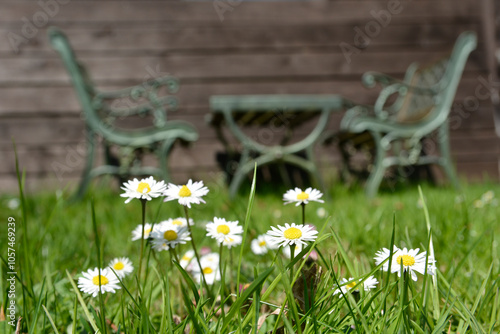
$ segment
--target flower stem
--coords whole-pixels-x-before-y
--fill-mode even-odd
[[[302,208],[302,225],[305,225],[305,205],[306,207],[305,203],[303,203],[301,204]]]
[[[180,264],[180,262],[176,252],[174,248],[170,248],[171,259],[173,259]]]
[[[404,272],[403,276],[404,280],[403,303],[404,310],[405,322],[407,325],[409,330],[410,326],[411,322],[410,323],[411,315],[410,305],[409,298],[409,293],[410,287],[409,289],[410,279],[411,279],[409,270],[405,271]]]
[[[291,261],[293,261],[295,253],[295,245],[290,244],[290,247]],[[293,286],[294,269],[294,266],[291,266],[290,271],[290,282]]]
[[[202,278],[202,280],[204,284],[208,294],[210,294],[210,290],[206,281],[200,259],[196,246],[190,224],[189,223],[189,216],[188,209],[185,205],[184,208],[186,219],[188,230],[191,237],[191,242],[200,271]]]
[[[221,303],[220,308],[221,306],[221,313],[223,319],[225,316],[224,310],[225,294],[225,280],[223,274],[223,265],[222,258],[223,248],[223,244],[221,241],[219,251],[219,267],[221,278]]]
[[[140,256],[139,262],[138,275],[139,284],[140,286],[142,267],[143,254],[144,246],[144,236],[146,208],[147,199],[141,199],[142,213],[142,220],[141,237]]]

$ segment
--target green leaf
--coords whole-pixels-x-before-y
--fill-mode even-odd
[[[176,266],[193,293],[196,303],[200,303],[199,302],[200,297],[197,289],[195,284],[189,275],[182,267],[179,263],[174,260],[173,261],[172,261],[174,264]]]
[[[252,293],[258,289],[272,272],[273,272],[274,268],[272,267],[266,270],[246,289],[243,292],[236,300],[232,306],[229,312],[224,319],[224,321],[221,332],[224,333],[228,326],[231,321],[234,317],[236,312],[239,312],[241,306],[249,297]]]

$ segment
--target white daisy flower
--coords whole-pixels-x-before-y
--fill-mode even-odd
[[[82,272],[83,277],[78,278],[78,286],[81,291],[85,293],[90,294],[95,298],[98,294],[100,289],[102,293],[109,292],[114,293],[118,289],[120,289],[119,282],[117,278],[110,269],[106,268],[100,270],[100,274],[98,268],[93,268],[95,269],[90,269],[86,272]]]
[[[213,284],[221,279],[220,271],[218,267],[219,263],[210,261],[200,261],[202,270],[207,284]],[[199,265],[193,265],[193,276],[198,283],[202,283],[202,277]]]
[[[386,248],[383,248],[383,249],[376,252],[375,261],[376,265],[378,265],[386,260],[390,255],[390,250]],[[389,263],[389,261],[388,261],[383,264],[382,269],[384,271],[388,271]],[[393,255],[400,249],[394,245],[393,248]]]
[[[317,236],[317,232],[312,225],[297,225],[294,223],[291,224],[285,223],[285,226],[279,226],[276,228],[272,226],[270,231],[267,232],[269,242],[281,246],[294,245],[299,245],[301,244],[306,245],[306,241],[314,241]]]
[[[479,199],[477,201],[476,199],[473,203],[474,208],[483,208],[485,204],[483,200]]]
[[[216,264],[214,265],[218,266],[220,258],[219,259],[219,254],[214,252],[210,252],[212,253],[208,253],[200,258],[200,262],[206,262]]]
[[[427,255],[425,251],[419,254],[419,249],[412,249],[408,250],[405,246],[405,248],[396,250],[393,255],[391,260],[391,272],[393,273],[397,272],[399,277],[401,276],[401,263],[403,266],[403,271],[409,271],[412,278],[415,282],[417,278],[415,271],[423,275],[426,273],[434,276],[436,268],[434,264],[436,262],[433,257],[429,256],[427,260],[428,266],[425,267]],[[382,252],[378,252],[375,261],[379,263],[388,258],[389,254],[388,250],[384,249]],[[386,262],[382,269],[387,272],[388,269],[388,262]]]
[[[486,192],[481,196],[481,200],[485,203],[488,203],[492,201],[494,197],[494,192],[490,190]]]
[[[324,218],[326,217],[328,213],[325,208],[321,207],[317,209],[316,213],[319,219],[320,218]]]
[[[20,200],[16,198],[11,198],[13,199],[8,200],[7,205],[9,209],[13,210],[17,209],[20,205]]]
[[[153,225],[145,222],[144,227],[144,239],[148,239],[151,233],[152,232],[158,228],[160,226],[157,224]],[[142,224],[139,224],[132,232],[132,238],[131,240],[133,241],[141,239],[142,235]]]
[[[240,235],[232,234],[233,235],[229,235],[225,236],[224,240],[222,244],[223,245],[228,247],[229,248],[236,246],[242,243],[242,238]]]
[[[168,250],[171,248],[175,248],[179,244],[184,244],[191,239],[187,226],[182,227],[178,225],[168,224],[164,224],[156,230],[151,233],[152,240],[152,247],[157,251]]]
[[[189,270],[189,269],[191,262],[195,256],[195,254],[194,250],[188,250],[180,259],[180,263],[181,267],[187,270]]]
[[[376,286],[379,282],[377,280],[374,276],[370,276],[362,283],[357,284],[363,279],[359,279],[357,283],[351,276],[347,281],[344,277],[341,280],[340,285],[340,289],[336,289],[333,294],[339,294],[341,290],[343,294],[346,294],[348,290],[355,289],[359,289],[359,285],[362,285],[365,291],[368,291],[376,287]],[[342,295],[338,296],[342,298]]]
[[[289,259],[291,259],[291,248],[289,247],[283,247],[282,251],[285,257]],[[300,244],[293,246],[295,247],[294,252],[294,257],[295,257],[302,251],[303,247],[304,246]]]
[[[263,234],[265,235],[260,235],[256,238],[252,240],[251,245],[251,250],[252,250],[254,254],[259,255],[266,254],[269,250],[269,243],[267,240],[267,235]]]
[[[157,225],[163,226],[161,225],[176,225],[182,227],[187,227],[187,222],[186,218],[180,217],[176,218],[171,218],[161,222]],[[192,226],[194,224],[193,219],[190,218],[189,221],[189,225],[191,225]]]
[[[152,176],[145,179],[139,180],[135,178],[131,181],[125,182],[121,188],[126,192],[120,195],[122,197],[129,197],[124,203],[129,203],[133,198],[141,199],[145,199],[149,201],[153,198],[159,197],[165,192],[166,188],[164,181],[156,182]]]
[[[170,183],[164,193],[166,197],[164,201],[178,200],[179,204],[186,206],[189,208],[191,203],[198,204],[205,202],[201,197],[206,195],[210,190],[206,187],[205,187],[202,181],[197,182],[193,182],[190,178],[187,184],[180,186]]]
[[[207,234],[206,235],[216,239],[218,243],[224,243],[227,237],[233,237],[243,233],[243,228],[238,225],[238,221],[227,221],[223,218],[214,217],[214,220],[206,225]]]
[[[126,276],[131,273],[132,273],[133,269],[134,269],[132,263],[129,258],[124,257],[120,257],[122,258],[116,258],[114,259],[109,263],[109,267],[113,269],[116,274],[119,278],[122,278]]]
[[[286,192],[283,197],[284,204],[295,203],[297,207],[301,204],[308,204],[309,201],[314,201],[324,203],[324,201],[320,198],[324,195],[318,190],[310,187],[303,191],[297,187],[295,189],[291,189]]]

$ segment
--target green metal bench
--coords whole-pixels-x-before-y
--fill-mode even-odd
[[[308,173],[315,185],[319,187],[323,187],[321,177],[317,167],[314,155],[314,146],[319,140],[327,126],[331,113],[344,110],[344,99],[337,95],[223,95],[210,97],[210,107],[212,111],[208,118],[208,122],[215,127],[219,139],[224,145],[228,153],[238,152],[239,160],[235,167],[234,176],[230,182],[230,193],[233,197],[244,178],[254,168],[255,162],[259,167],[267,164],[276,163],[283,165],[285,163],[293,165]],[[244,130],[253,127],[273,137],[279,128],[284,134],[280,141],[262,143]],[[312,128],[306,136],[300,140],[292,142],[294,131],[308,121],[313,121]],[[226,126],[241,147],[234,147],[222,132]],[[282,178],[286,179],[286,173],[282,167]]]
[[[442,166],[449,179],[455,187],[459,186],[450,155],[448,117],[465,64],[470,53],[475,49],[477,42],[475,32],[464,32],[459,36],[451,53],[447,57],[426,66],[410,65],[403,80],[401,81],[380,73],[368,72],[363,75],[363,84],[370,88],[379,83],[383,87],[374,106],[357,105],[347,111],[340,125],[341,131],[339,135],[345,165],[349,165],[349,158],[353,155],[350,151],[364,147],[373,151],[374,159],[366,186],[366,194],[371,197],[375,195],[387,169],[392,166],[404,166],[434,164]],[[422,154],[422,140],[437,131],[438,154]]]
[[[107,174],[114,175],[122,179],[132,176],[154,175],[166,181],[170,180],[168,168],[168,156],[175,142],[179,140],[185,142],[192,142],[198,140],[198,134],[194,127],[188,123],[177,120],[167,120],[167,110],[176,108],[176,99],[171,94],[178,90],[178,81],[172,77],[155,78],[133,87],[111,92],[101,92],[94,86],[84,66],[77,60],[68,40],[64,33],[57,28],[51,27],[48,32],[50,41],[54,49],[59,53],[70,76],[83,112],[86,126],[87,157],[80,183],[75,197],[80,198],[85,192],[92,178]],[[134,117],[150,121],[147,117],[151,118],[152,124],[139,128],[130,129],[121,127],[120,122],[127,118],[135,121]],[[142,156],[147,153],[152,153],[156,155],[159,162],[159,167],[143,166]],[[94,167],[99,139],[103,147],[104,157],[104,164]]]

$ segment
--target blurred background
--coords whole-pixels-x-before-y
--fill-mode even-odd
[[[20,164],[26,171],[26,183],[28,190],[53,189],[74,185],[79,178],[85,162],[85,124],[69,76],[56,52],[50,46],[46,29],[56,25],[66,33],[78,57],[86,66],[95,84],[103,90],[122,88],[169,74],[179,79],[178,110],[169,114],[169,118],[186,120],[197,128],[201,139],[187,147],[178,146],[172,152],[170,164],[173,180],[181,182],[189,178],[216,178],[222,174],[215,157],[223,148],[211,126],[206,123],[210,96],[221,94],[339,94],[358,103],[372,104],[378,95],[378,89],[368,90],[361,85],[361,74],[370,70],[387,73],[401,79],[411,62],[429,63],[450,51],[458,35],[465,30],[476,31],[479,43],[467,63],[450,116],[452,155],[459,175],[470,180],[499,179],[500,142],[495,132],[495,110],[500,86],[496,54],[500,39],[499,0],[445,0],[391,1],[373,0],[251,1],[221,0],[208,1],[70,0],[2,0],[0,14],[0,34],[3,38],[0,48],[0,189],[7,192],[17,190],[12,139],[15,140]],[[342,162],[335,146],[320,146],[318,156],[324,175],[334,175]],[[343,113],[337,113],[331,120],[330,129],[337,129]]]

